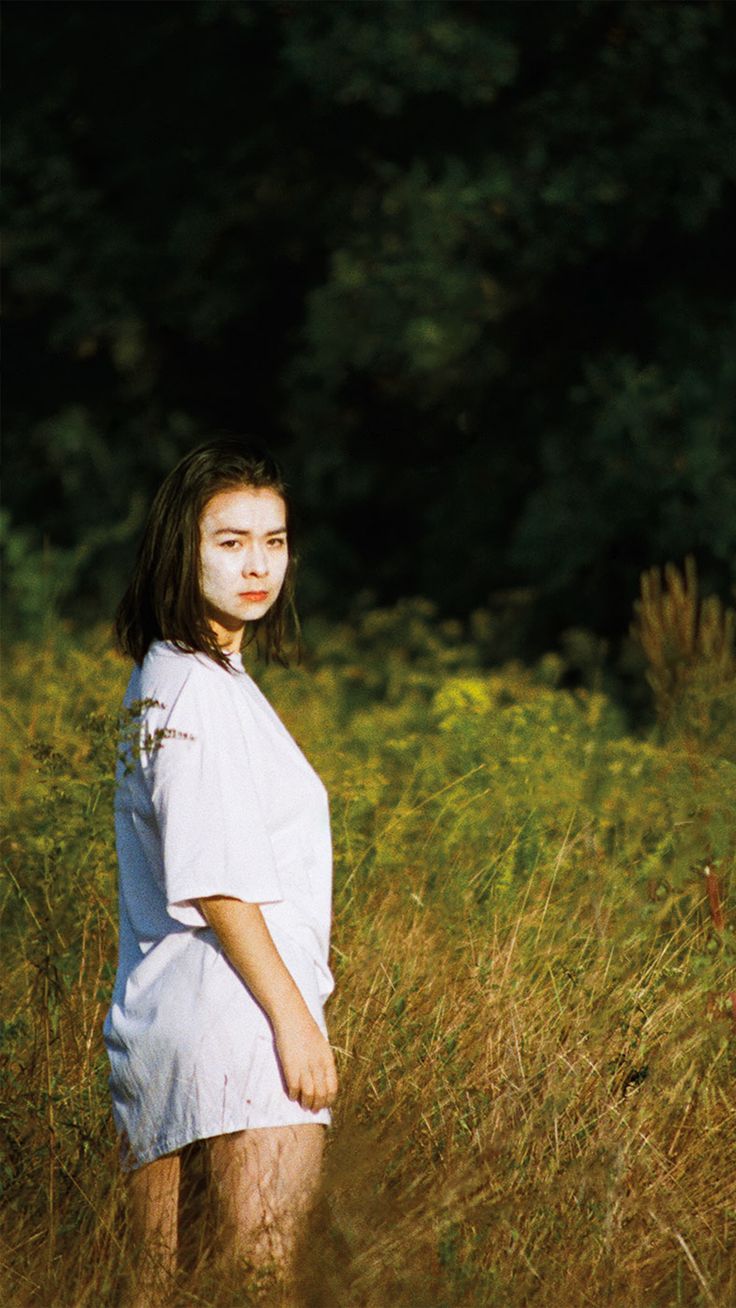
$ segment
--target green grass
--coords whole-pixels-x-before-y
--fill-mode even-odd
[[[303,1262],[302,1302],[320,1308],[416,1308],[620,1305],[630,1308],[729,1305],[736,1301],[736,1170],[734,1166],[734,944],[733,859],[736,846],[736,766],[685,736],[668,742],[630,737],[620,712],[600,692],[559,690],[559,660],[485,670],[449,629],[436,631],[420,609],[401,617],[402,640],[382,615],[367,618],[361,633],[322,632],[304,669],[256,674],[330,790],[335,844],[334,969],[338,987],[326,1010],[342,1082],[319,1200]],[[4,988],[1,1182],[6,1232],[0,1298],[8,1308],[113,1306],[130,1260],[100,1031],[115,968],[115,867],[111,809],[115,719],[128,671],[94,632],[83,643],[62,632],[42,648],[17,648],[7,666],[3,934]],[[183,1227],[186,1276],[176,1303],[216,1308],[256,1301],[245,1286],[233,1296],[198,1255],[203,1165],[195,1146],[188,1157]],[[726,929],[715,930],[701,875],[706,861],[716,868],[724,901]]]

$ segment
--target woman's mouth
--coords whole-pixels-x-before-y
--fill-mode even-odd
[[[249,591],[247,592],[241,592],[239,597],[253,601],[264,601],[268,596],[268,591]]]

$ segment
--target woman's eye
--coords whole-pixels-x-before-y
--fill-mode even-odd
[[[221,542],[221,545],[226,548],[227,548],[239,545],[241,543],[236,539],[229,539]]]
[[[273,548],[283,548],[286,544],[285,538],[273,538],[269,541],[269,545]]]

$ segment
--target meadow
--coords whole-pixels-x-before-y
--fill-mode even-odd
[[[716,613],[718,636],[678,663],[656,639],[655,596],[641,622],[658,717],[646,731],[632,732],[621,709],[595,684],[565,688],[562,656],[486,667],[471,635],[418,601],[366,615],[350,628],[311,627],[303,665],[289,669],[248,665],[323,778],[331,797],[335,859],[333,966],[338,986],[326,1010],[341,1082],[320,1196],[301,1258],[300,1303],[315,1308],[519,1308],[526,1305],[726,1308],[736,1302],[735,934],[736,766],[732,628]],[[4,988],[0,1182],[5,1225],[0,1301],[8,1308],[113,1308],[135,1255],[128,1242],[101,1031],[116,964],[116,898],[112,803],[117,711],[129,670],[100,630],[80,637],[61,627],[7,652],[5,676],[5,818],[2,895]],[[175,1304],[226,1308],[273,1300],[255,1285],[229,1286],[214,1275],[192,1218],[206,1207],[202,1158],[188,1150],[182,1219],[183,1267]]]

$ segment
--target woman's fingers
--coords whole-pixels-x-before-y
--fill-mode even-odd
[[[334,1097],[330,1082],[330,1069],[319,1063],[311,1067],[308,1074],[302,1080],[302,1092],[300,1096],[300,1101],[303,1107],[311,1111],[318,1111],[323,1108],[329,1107]]]
[[[320,1107],[331,1107],[336,1099],[338,1090],[338,1080],[332,1051],[328,1049],[328,1057],[322,1067]]]
[[[332,1051],[324,1034],[315,1027],[309,1031],[310,1040],[305,1041],[299,1032],[298,1045],[292,1041],[293,1032],[286,1028],[281,1030],[278,1037],[278,1048],[288,1095],[291,1100],[298,1101],[303,1108],[313,1112],[331,1106],[336,1097],[338,1088],[336,1070]]]
[[[302,1103],[302,1097],[306,1079],[306,1072],[304,1068],[300,1066],[298,1062],[294,1062],[293,1064],[284,1066],[284,1072],[287,1088],[288,1097],[293,1101]]]
[[[314,1082],[310,1071],[308,1071],[303,1074],[301,1081],[301,1085],[300,1102],[302,1107],[312,1111],[315,1094]]]
[[[323,1066],[320,1069],[320,1075],[318,1083],[317,1081],[319,1092],[319,1099],[318,1108],[324,1108],[329,1107],[330,1103],[329,1082],[328,1077],[329,1069]]]
[[[330,1107],[336,1098],[338,1091],[338,1081],[334,1058],[331,1048],[329,1054],[329,1062],[327,1082],[328,1104]]]

